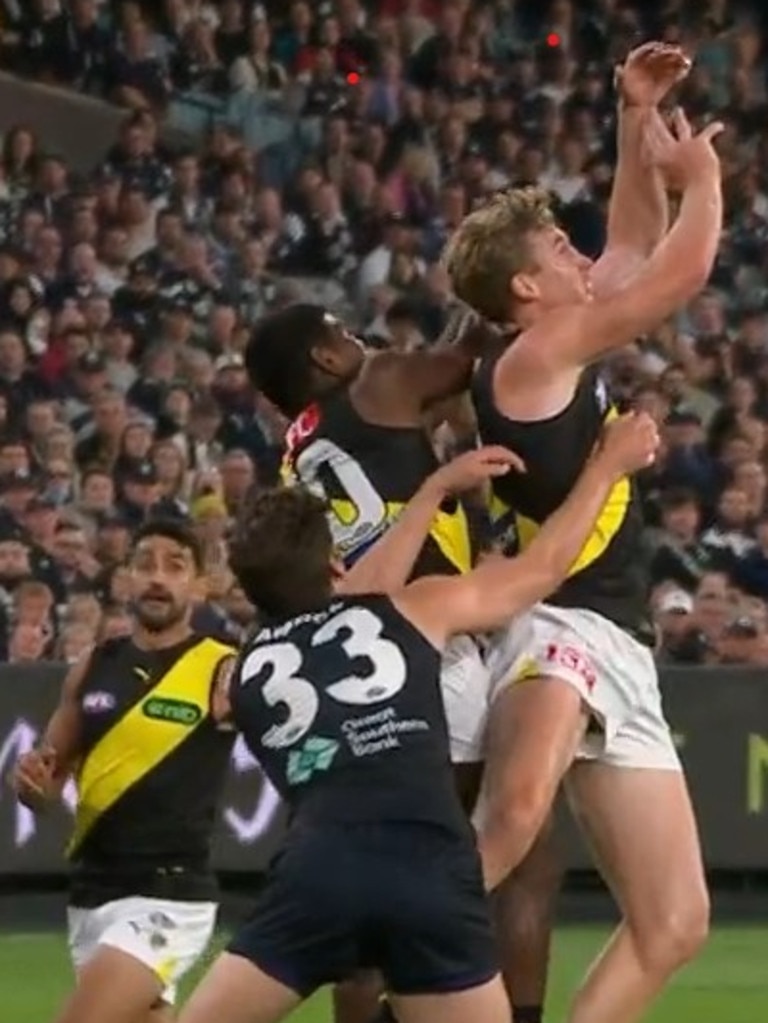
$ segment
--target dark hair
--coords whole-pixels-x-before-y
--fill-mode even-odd
[[[158,518],[149,520],[140,526],[133,536],[132,550],[134,551],[143,540],[156,537],[167,539],[174,542],[191,553],[197,571],[202,573],[204,566],[204,556],[202,546],[197,536],[190,526],[183,522],[176,519],[166,518]]]
[[[287,417],[296,417],[313,400],[311,351],[314,346],[323,343],[327,335],[326,309],[319,305],[303,303],[293,305],[264,317],[255,325],[246,349],[245,362],[252,385],[259,390]]]
[[[698,496],[694,489],[683,487],[676,487],[662,491],[659,499],[659,503],[662,511],[671,511],[692,505],[700,508],[700,501]]]
[[[255,495],[247,502],[237,520],[229,545],[230,566],[248,600],[266,615],[279,618],[314,610],[324,605],[331,596],[331,573],[330,568],[333,546],[325,502],[301,486],[267,490]]]

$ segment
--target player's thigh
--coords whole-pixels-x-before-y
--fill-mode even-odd
[[[245,958],[225,952],[217,960],[198,986],[178,1017],[178,1023],[275,1023],[289,1014],[301,1001],[300,995],[267,974]]]
[[[384,982],[380,974],[374,971],[362,971],[350,979],[335,985],[333,991],[334,1023],[371,1023],[378,1009],[380,999],[384,991]]]
[[[599,866],[629,925],[645,943],[655,934],[683,944],[698,945],[705,935],[708,927],[709,902],[697,827],[684,775],[680,769],[661,769],[625,768],[599,763],[580,762],[574,765],[566,781],[572,807]]]
[[[535,677],[505,687],[496,694],[489,719],[485,768],[479,818],[481,823],[485,814],[512,808],[530,814],[535,836],[545,820],[563,776],[573,761],[586,729],[587,717],[579,692],[566,681],[553,677]]]
[[[129,954],[107,946],[100,946],[78,972],[77,983],[74,991],[56,1018],[56,1023],[103,1023],[106,1019],[112,1023],[146,1023],[153,1009],[159,1002],[164,987],[153,970]]]
[[[500,977],[496,977],[484,984],[468,990],[447,994],[392,997],[392,1005],[399,1023],[474,1023],[510,1023],[511,1011],[508,999]]]

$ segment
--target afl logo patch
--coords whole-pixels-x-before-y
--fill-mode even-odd
[[[96,691],[85,695],[82,701],[82,708],[84,712],[93,713],[104,713],[114,709],[116,705],[115,697],[111,693],[100,691]]]

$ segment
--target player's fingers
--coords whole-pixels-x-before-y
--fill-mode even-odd
[[[492,465],[506,466],[509,468],[514,468],[518,471],[525,471],[525,464],[522,458],[515,452],[502,446],[495,445],[482,448],[481,453],[484,461]]]
[[[679,106],[675,108],[672,117],[672,121],[675,133],[677,137],[680,141],[688,141],[692,136],[692,129],[684,110]]]
[[[724,130],[725,126],[723,122],[719,121],[715,121],[710,124],[700,133],[700,137],[710,143]]]

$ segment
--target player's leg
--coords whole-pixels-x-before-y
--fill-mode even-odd
[[[512,872],[495,894],[496,931],[502,967],[502,976],[512,1004],[514,1023],[541,1023],[546,995],[552,937],[556,905],[563,877],[563,865],[555,839],[553,821],[550,817],[537,837],[531,850],[517,869]]]
[[[639,1020],[674,971],[694,956],[707,937],[709,904],[695,820],[683,774],[679,770],[631,769],[598,763],[578,763],[567,780],[573,804],[602,871],[625,917],[576,995],[568,1023],[630,1023]]]
[[[180,1013],[178,1023],[275,1023],[289,1014],[303,1000],[300,994],[271,977],[246,958],[224,951],[204,978]]]
[[[393,1006],[396,1018],[401,1023],[477,1023],[509,1023],[511,1016],[508,998],[501,978],[497,976],[483,985],[464,991],[454,993],[410,996],[393,996]]]
[[[524,862],[548,818],[561,782],[572,762],[586,732],[588,717],[579,691],[561,678],[541,676],[510,684],[498,691],[489,720],[486,766],[481,800],[476,819],[487,877],[495,888]],[[514,1000],[519,1004],[518,995],[513,991]]]
[[[57,1019],[57,1023],[100,1023],[105,1019],[119,1023],[156,1023],[159,1012],[174,1005],[177,983],[201,957],[209,944],[215,925],[217,906],[210,902],[182,902],[135,897],[116,900],[95,909],[70,909],[69,914],[69,942],[77,977],[76,988]]]
[[[364,972],[347,981],[336,985],[333,990],[334,1023],[371,1023],[379,1018],[377,1014],[384,1008],[380,1004],[384,989],[382,978],[377,972]]]
[[[105,946],[99,948],[79,972],[75,989],[56,1018],[56,1023],[100,1023],[108,1019],[112,1023],[147,1023],[163,992],[163,984],[155,972],[131,955],[116,949]]]

